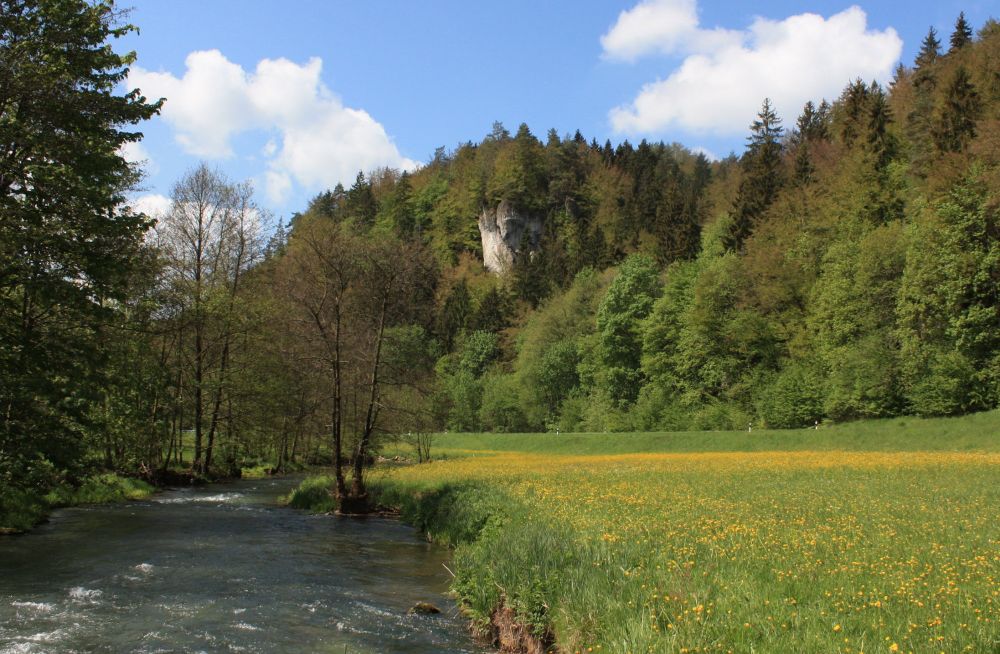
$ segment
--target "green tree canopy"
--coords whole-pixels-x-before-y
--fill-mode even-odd
[[[0,0],[0,291],[0,448],[0,485],[13,470],[26,471],[45,460],[59,467],[75,460],[89,400],[101,387],[102,358],[98,331],[125,293],[149,219],[127,208],[124,193],[138,181],[139,172],[121,156],[121,147],[142,137],[131,127],[157,113],[161,103],[148,103],[139,90],[121,91],[135,53],[116,54],[108,41],[128,34],[134,27],[119,22],[119,13],[111,0]]]

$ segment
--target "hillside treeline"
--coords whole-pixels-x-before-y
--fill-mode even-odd
[[[113,130],[147,118],[159,108],[136,96],[121,97],[104,118],[80,109],[82,126],[108,141],[99,147],[72,145],[73,130],[53,128],[67,112],[45,111],[33,89],[62,84],[26,64],[21,113],[0,125],[11,153],[30,131],[39,157],[4,159],[0,309],[3,377],[0,475],[5,486],[43,488],[96,466],[150,474],[173,466],[228,471],[262,461],[281,469],[306,461],[337,461],[339,496],[363,498],[362,470],[383,437],[438,430],[587,431],[801,427],[823,422],[908,414],[951,415],[997,407],[1000,398],[1000,24],[991,20],[976,33],[960,18],[946,44],[931,30],[913,66],[899,66],[891,85],[852,80],[838,98],[810,101],[799,116],[777,116],[767,99],[750,125],[745,152],[715,162],[678,144],[589,142],[582,134],[536,136],[523,124],[512,134],[498,123],[482,141],[440,150],[417,171],[376,170],[319,195],[284,225],[254,203],[252,189],[202,165],[176,182],[171,209],[153,224],[123,208],[123,194],[137,179],[116,152],[137,133]],[[511,268],[499,276],[484,270],[479,214],[503,202],[543,225],[536,241],[519,243]],[[77,46],[105,86],[124,78],[129,59],[108,57],[99,44],[113,35],[110,13],[68,29],[94,30]],[[37,2],[9,25],[41,44],[26,62],[82,54],[37,31]]]
[[[975,35],[962,16],[945,45],[931,29],[912,67],[900,66],[888,87],[855,79],[835,98],[807,103],[798,117],[777,117],[767,100],[751,126],[744,154],[714,163],[678,145],[587,142],[580,134],[562,138],[550,131],[543,144],[523,124],[512,137],[500,124],[479,144],[464,144],[410,176],[385,171],[317,197],[297,221],[349,222],[424,243],[439,264],[434,323],[426,325],[442,355],[435,366],[440,427],[456,430],[618,430],[746,428],[748,424],[784,427],[904,414],[951,415],[995,407],[1000,398],[998,176],[1000,97],[1000,25],[991,21]],[[544,221],[541,246],[519,254],[512,271],[501,279],[483,272],[476,217],[482,208],[505,200]]]

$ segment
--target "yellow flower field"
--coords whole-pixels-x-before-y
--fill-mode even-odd
[[[668,453],[578,455],[449,450],[452,460],[395,469],[380,484],[387,496],[424,498],[457,491],[460,503],[486,502],[491,519],[476,539],[458,546],[456,586],[474,615],[485,621],[496,601],[512,604],[539,635],[548,634],[562,651],[648,652],[1000,652],[1000,453],[811,451]]]

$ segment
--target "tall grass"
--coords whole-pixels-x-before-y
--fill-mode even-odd
[[[442,542],[454,545],[454,587],[473,622],[486,632],[498,607],[507,605],[536,636],[553,638],[559,651],[646,652],[1000,652],[1000,414],[993,412],[958,419],[876,421],[803,432],[586,435],[449,435],[439,437],[434,449],[448,460],[394,469],[375,484],[381,502],[401,508],[404,517]]]
[[[328,474],[305,478],[300,484],[286,499],[287,504],[294,508],[316,513],[326,513],[336,510],[336,501],[331,492],[334,482],[334,478]]]

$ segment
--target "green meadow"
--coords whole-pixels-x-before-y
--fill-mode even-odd
[[[1000,412],[988,412],[955,419],[902,419],[824,426],[817,430],[646,434],[440,434],[434,440],[431,463],[387,466],[373,474],[381,503],[401,509],[404,518],[455,549],[453,587],[466,613],[487,639],[529,650],[571,652],[998,652],[1000,636]]]

